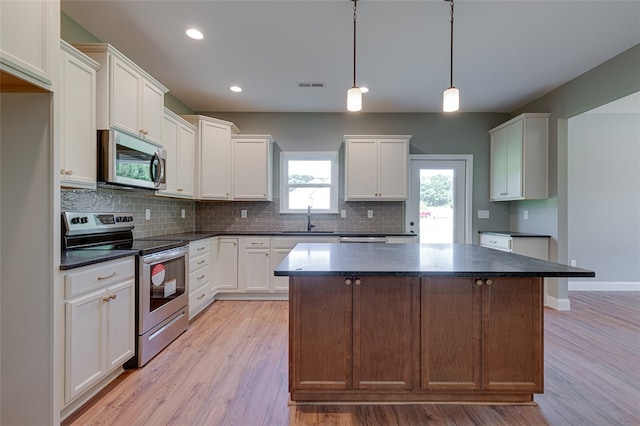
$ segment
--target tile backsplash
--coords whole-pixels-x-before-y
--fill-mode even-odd
[[[132,212],[134,216],[134,238],[141,238],[159,235],[187,232],[193,232],[195,224],[195,203],[191,201],[156,196],[148,193],[138,193],[125,190],[115,190],[99,188],[95,190],[73,189],[61,189],[61,211],[98,212]],[[145,219],[146,209],[150,209],[150,220]],[[185,209],[185,218],[181,217],[182,209]]]
[[[263,231],[306,231],[307,221],[306,214],[279,214],[279,199],[275,198],[273,202],[196,202],[196,231],[219,231],[240,232]],[[390,232],[388,233],[403,232],[404,226],[404,202],[347,202],[340,201],[338,210],[346,210],[346,218],[341,218],[340,214],[318,214],[312,213],[312,223],[317,231]],[[247,218],[241,218],[241,210],[247,210]],[[367,210],[373,210],[373,218],[367,218]]]
[[[134,239],[168,234],[197,231],[253,232],[268,231],[306,231],[307,219],[306,214],[279,214],[279,199],[269,202],[205,201],[190,201],[156,196],[151,194],[99,188],[95,190],[73,189],[61,189],[61,211],[100,212],[132,212],[134,216]],[[346,218],[341,218],[340,214],[312,214],[312,223],[317,231],[384,232],[390,233],[403,232],[405,202],[349,202],[339,201],[339,210],[346,210]],[[247,218],[241,218],[241,210],[247,210]],[[367,218],[367,210],[373,210],[373,218]],[[150,209],[150,220],[145,219],[146,209]],[[184,208],[185,218],[180,217]]]

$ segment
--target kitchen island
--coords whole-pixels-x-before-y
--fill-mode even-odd
[[[353,403],[400,402],[510,403],[515,404],[533,403],[533,394],[543,392],[543,277],[594,277],[592,271],[471,245],[443,244],[432,245],[410,244],[298,244],[273,273],[290,277],[289,312],[289,390],[292,403],[320,403],[349,402]]]

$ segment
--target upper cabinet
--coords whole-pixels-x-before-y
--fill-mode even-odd
[[[195,182],[195,198],[206,200],[231,200],[231,133],[240,131],[233,123],[209,117],[197,115],[188,115],[182,117],[196,127]]]
[[[345,201],[399,201],[406,200],[408,196],[408,159],[410,135],[386,136],[367,136],[345,136],[346,151],[345,166]]]
[[[272,201],[272,174],[273,140],[270,135],[232,135],[232,198],[236,200],[259,201]]]
[[[535,199],[548,199],[548,113],[525,113],[514,118],[490,131],[490,197],[492,201],[501,201]]]
[[[158,191],[156,195],[184,198],[193,198],[195,191],[195,171],[194,173],[195,155],[196,127],[191,124],[171,111],[165,108],[162,139],[164,148],[167,154],[166,173],[166,177],[167,189]]]
[[[96,72],[100,68],[99,64],[65,42],[61,41],[60,101],[61,109],[61,132],[60,181],[63,186],[82,188],[96,188]]]
[[[1,0],[0,5],[0,89],[4,92],[52,91],[54,76],[54,69],[59,66],[58,59],[60,32],[60,8],[59,1],[53,0]]]
[[[80,50],[100,63],[102,67],[97,75],[97,129],[104,129],[114,128],[130,134],[162,145],[162,133],[164,110],[164,94],[169,90],[161,84],[112,46],[106,43],[76,44],[75,46]]]

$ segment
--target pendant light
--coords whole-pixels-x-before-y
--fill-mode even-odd
[[[354,5],[353,8],[353,87],[347,91],[347,111],[360,111],[362,108],[362,92],[360,88],[356,85],[356,37],[357,5],[357,0],[353,0]]]
[[[450,75],[450,87],[443,92],[443,112],[451,112],[458,111],[459,107],[459,91],[453,84],[453,35],[454,13],[454,0],[444,0],[450,2]]]

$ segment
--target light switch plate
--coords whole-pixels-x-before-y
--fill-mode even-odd
[[[185,218],[186,216],[186,214],[185,209],[181,209],[181,218]]]
[[[246,209],[242,209],[241,212],[241,218],[247,218],[247,211]]]
[[[478,210],[477,215],[478,219],[489,219],[490,217],[490,211],[488,210]]]
[[[341,218],[346,218],[346,209],[342,209],[341,212]]]
[[[368,210],[367,213],[367,217],[369,218],[373,218],[373,210]]]
[[[145,212],[145,218],[146,220],[150,220],[151,216],[151,211],[150,209],[146,209]]]

